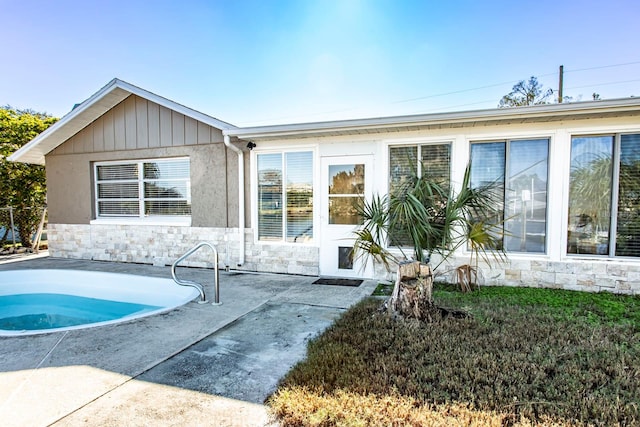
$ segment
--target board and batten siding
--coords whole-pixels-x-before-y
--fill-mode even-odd
[[[223,142],[222,131],[206,124],[135,95],[131,95],[51,152],[49,155],[91,153],[180,146],[206,144]]]
[[[173,157],[189,157],[191,164],[192,227],[215,227],[230,228],[238,226],[238,168],[237,155],[225,147],[221,130],[135,95],[131,95],[46,155],[46,167],[49,201],[49,224],[88,224],[96,218],[93,174],[92,165],[97,162],[168,158]],[[248,186],[249,157],[245,155],[245,178]],[[248,208],[245,212],[245,224],[250,225],[250,213]],[[248,187],[245,194],[245,203],[250,192]]]

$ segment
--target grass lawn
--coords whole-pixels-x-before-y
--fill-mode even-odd
[[[448,318],[432,324],[392,319],[378,311],[382,299],[371,298],[351,309],[322,335],[309,344],[307,360],[295,366],[281,382],[278,390],[267,402],[282,426],[457,425],[495,426],[514,425],[640,425],[640,297],[597,294],[546,289],[487,287],[473,293],[463,294],[446,285],[435,285],[434,298],[438,306],[465,309],[472,315],[465,319]]]

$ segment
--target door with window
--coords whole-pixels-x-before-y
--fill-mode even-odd
[[[368,278],[373,276],[372,262],[368,262],[364,269],[364,263],[354,257],[353,251],[354,231],[360,227],[362,223],[357,207],[364,199],[370,200],[372,191],[373,156],[369,155],[359,156],[325,157],[321,159],[321,211],[320,216],[321,222],[320,245],[320,274],[324,276],[349,277],[357,277]]]

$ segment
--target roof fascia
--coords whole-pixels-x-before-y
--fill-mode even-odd
[[[187,107],[121,80],[115,78],[106,85],[63,117],[57,122],[8,157],[10,161],[44,164],[44,155],[62,144],[66,140],[56,141],[52,147],[48,147],[44,150],[37,149],[46,141],[79,117],[106,96],[118,89],[124,91],[123,96],[119,96],[114,99],[119,102],[133,94],[141,97],[216,128],[224,131],[237,128],[232,125]],[[87,123],[81,123],[79,128],[84,128],[101,115],[84,118]]]
[[[327,133],[334,132],[344,132],[368,129],[381,129],[417,125],[450,124],[473,121],[481,122],[486,121],[507,120],[546,117],[556,117],[577,114],[591,114],[621,110],[640,110],[640,98],[630,98],[572,103],[550,104],[509,108],[500,108],[484,110],[475,110],[430,114],[399,116],[307,123],[239,128],[223,131],[224,134],[241,138],[267,138],[271,137]]]
[[[22,161],[40,164],[44,164],[44,156],[41,154],[29,155],[33,151],[40,146],[43,142],[54,134],[60,129],[64,127],[106,95],[111,92],[117,87],[118,79],[113,79],[106,85],[64,116],[58,121],[8,157],[8,160],[18,162]]]
[[[228,130],[237,129],[237,127],[229,123],[220,120],[195,110],[143,89],[118,79],[114,79],[119,87],[134,94],[158,104],[199,121],[221,130]]]

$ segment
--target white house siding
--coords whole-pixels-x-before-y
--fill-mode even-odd
[[[549,159],[546,254],[511,253],[506,261],[489,267],[481,263],[481,285],[530,286],[589,291],[605,291],[640,295],[640,259],[624,259],[601,257],[584,257],[567,255],[568,187],[571,136],[610,133],[640,132],[640,122],[635,116],[605,119],[539,123],[447,128],[416,131],[398,131],[374,134],[290,139],[277,141],[259,141],[251,156],[251,169],[255,167],[256,153],[293,149],[314,151],[314,163],[318,165],[321,157],[351,154],[370,154],[375,158],[374,191],[384,195],[388,190],[388,147],[405,145],[447,142],[451,144],[452,182],[459,184],[468,161],[471,142],[533,138],[548,138],[550,142]],[[220,266],[252,271],[310,275],[322,274],[319,268],[319,244],[321,230],[317,227],[319,212],[314,213],[314,242],[302,244],[258,242],[251,227],[245,231],[245,263],[241,266],[233,265],[238,258],[240,244],[237,228],[129,225],[49,224],[49,236],[52,256],[58,257],[168,265],[199,241],[209,241],[216,245],[220,254]],[[462,248],[447,264],[439,267],[435,273],[444,280],[452,280],[454,266],[469,262],[469,254]],[[212,267],[210,255],[203,249],[188,260],[187,265]],[[251,201],[247,206],[251,223],[256,220],[255,195],[248,192],[247,196]],[[377,264],[374,277],[392,279],[393,275]],[[252,180],[247,186],[254,189],[255,170],[251,172]],[[316,188],[320,180],[320,169],[316,166]],[[316,199],[314,206],[320,205]]]
[[[366,157],[373,170],[373,192],[380,194],[388,193],[390,147],[416,144],[449,143],[451,148],[451,178],[453,186],[459,185],[469,159],[471,143],[539,138],[549,139],[546,253],[510,253],[507,261],[489,266],[481,264],[481,284],[488,285],[530,286],[640,294],[640,258],[620,258],[601,256],[567,255],[568,206],[571,136],[640,133],[640,103],[632,99],[432,115],[238,129],[203,115],[115,80],[106,89],[114,85],[121,89],[104,93],[88,111],[124,91],[132,94],[118,101],[99,117],[88,124],[83,122],[84,112],[70,121],[57,133],[45,137],[29,159],[38,158],[38,150],[46,149],[47,176],[49,187],[49,239],[51,256],[58,257],[168,265],[201,240],[216,244],[220,255],[220,266],[256,271],[311,275],[322,274],[320,256],[323,234],[320,207],[321,162],[323,158],[357,155]],[[191,158],[192,212],[190,226],[103,222],[95,220],[92,169],[93,162],[162,158],[187,157]],[[313,239],[303,243],[257,241],[256,154],[289,150],[312,151],[314,160]],[[245,148],[245,219],[247,228],[244,232],[245,262],[237,266],[241,244],[237,218],[239,209],[236,154],[223,144],[223,132],[238,148],[244,148],[249,140],[256,145],[250,156]],[[455,266],[469,262],[469,255],[463,247],[448,262],[437,269],[436,274],[447,279]],[[203,249],[189,259],[187,265],[211,267],[211,255]],[[393,277],[378,265],[372,275],[378,278]]]
[[[452,126],[415,131],[394,130],[382,133],[367,133],[352,135],[301,138],[289,137],[278,140],[256,140],[259,150],[284,149],[288,147],[317,147],[316,158],[326,155],[372,153],[375,157],[375,193],[384,194],[388,191],[389,147],[394,146],[447,142],[451,144],[451,177],[454,185],[459,185],[470,156],[470,143],[475,142],[544,138],[549,140],[546,253],[509,253],[507,261],[489,266],[480,264],[482,285],[528,286],[590,291],[609,291],[619,293],[640,294],[640,259],[591,256],[567,255],[568,203],[571,137],[577,135],[640,133],[640,118],[637,114],[629,116],[580,120],[554,120],[550,118],[543,122],[521,124],[517,123]],[[443,279],[452,279],[452,269],[457,265],[469,263],[469,254],[464,248],[459,250],[446,266],[440,266],[436,272]],[[394,275],[388,273],[378,264],[374,277],[392,279]],[[318,245],[318,235],[323,231],[316,228],[315,238]]]

